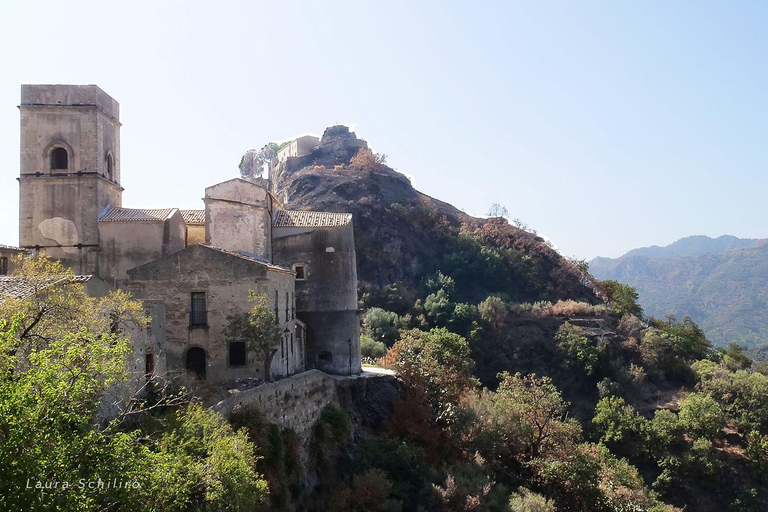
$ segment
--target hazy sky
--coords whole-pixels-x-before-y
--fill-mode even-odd
[[[413,177],[416,188],[473,214],[485,215],[492,203],[504,204],[511,214],[552,239],[566,254],[580,257],[617,256],[634,247],[666,243],[695,234],[768,238],[768,5],[763,2],[648,1],[562,2],[334,1],[68,1],[0,0],[0,243],[18,243],[19,87],[22,83],[97,84],[121,103],[124,206],[202,208],[203,187],[236,176],[239,159],[248,148],[339,123],[355,124],[357,134],[389,157],[388,164]]]

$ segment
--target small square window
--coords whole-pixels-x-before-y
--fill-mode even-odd
[[[294,269],[296,273],[296,279],[298,280],[302,280],[306,279],[305,268],[306,267],[302,264],[303,265],[296,265],[295,264]]]
[[[246,346],[245,342],[229,342],[229,366],[246,366]]]

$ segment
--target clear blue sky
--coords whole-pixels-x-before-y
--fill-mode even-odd
[[[768,237],[768,5],[763,2],[604,2],[290,1],[68,1],[0,0],[0,243],[17,244],[19,141],[19,86],[23,83],[94,83],[121,103],[124,206],[202,208],[203,187],[234,176],[242,154],[249,148],[338,123],[355,124],[358,135],[389,156],[389,164],[414,178],[417,188],[473,214],[484,215],[492,203],[504,204],[511,214],[552,239],[566,254],[580,257],[617,256],[636,246],[667,244],[690,234]]]

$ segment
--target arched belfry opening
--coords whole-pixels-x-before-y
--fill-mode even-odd
[[[197,347],[191,347],[186,354],[186,365],[185,365],[187,372],[192,373],[200,380],[204,380],[206,377],[206,355],[204,349]]]
[[[106,176],[110,181],[114,181],[115,180],[114,175],[114,159],[111,153],[107,154],[106,163]]]
[[[69,155],[66,149],[62,147],[56,147],[51,151],[50,156],[50,170],[67,170],[68,168]]]

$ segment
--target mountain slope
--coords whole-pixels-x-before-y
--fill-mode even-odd
[[[579,275],[571,265],[539,237],[511,226],[503,218],[481,219],[468,216],[452,206],[416,191],[405,176],[376,161],[366,144],[342,126],[327,128],[318,148],[307,156],[289,159],[277,182],[277,189],[287,195],[287,208],[353,213],[360,285],[362,290],[380,288],[399,282],[408,290],[416,290],[427,275],[440,271],[456,280],[457,300],[477,303],[492,294],[502,294],[515,301],[555,300],[569,298],[595,299],[591,291],[581,284]]]
[[[646,314],[663,318],[668,314],[674,314],[679,318],[688,315],[703,328],[712,342],[719,345],[735,342],[748,346],[762,345],[768,341],[768,240],[753,240],[722,237],[712,240],[705,237],[689,237],[664,248],[648,248],[632,251],[617,259],[598,258],[590,262],[590,270],[597,279],[612,279],[635,286]],[[685,255],[676,258],[669,255]]]

